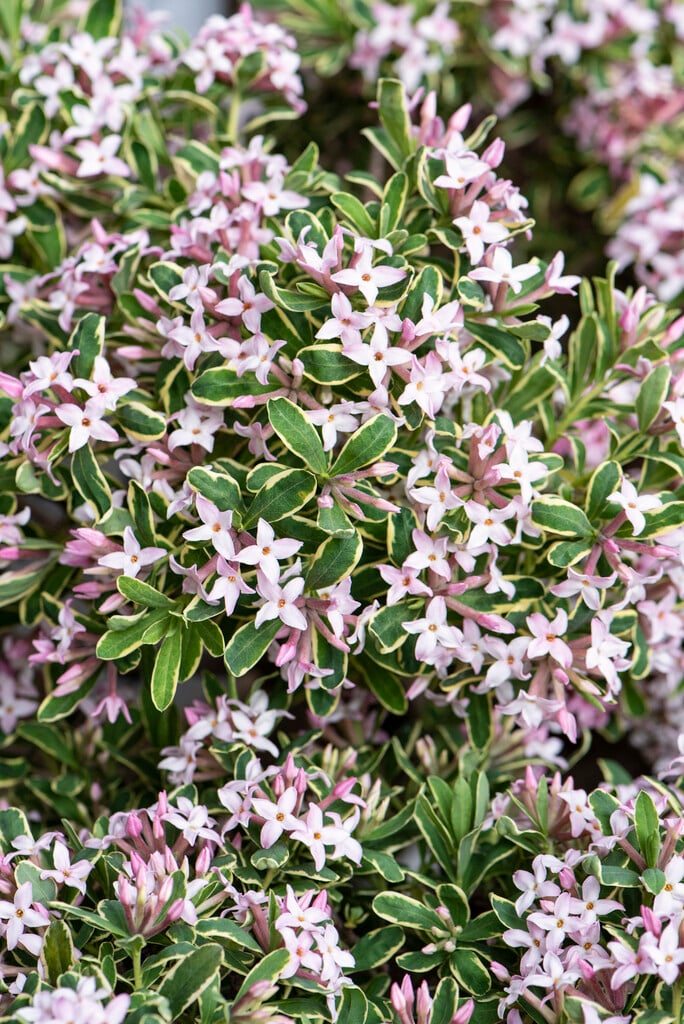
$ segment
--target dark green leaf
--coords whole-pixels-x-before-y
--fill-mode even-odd
[[[316,492],[317,484],[316,479],[311,473],[304,470],[288,469],[275,475],[258,491],[243,518],[243,529],[250,529],[261,517],[269,523],[274,523],[292,514],[308,503]]]
[[[285,949],[276,949],[264,956],[245,978],[235,997],[236,1004],[246,994],[254,983],[266,981],[272,985],[279,980],[281,973],[290,960],[290,953]]]
[[[241,627],[233,634],[225,649],[224,658],[229,671],[239,678],[255,665],[265,653],[282,625],[279,619],[264,622],[258,630],[252,620]]]
[[[661,412],[662,408],[662,403],[666,400],[670,385],[671,375],[670,365],[661,364],[651,370],[641,384],[635,403],[639,427],[642,432],[646,432]]]
[[[373,901],[373,910],[380,917],[392,923],[410,929],[416,929],[428,932],[435,928],[440,932],[445,930],[444,922],[436,912],[413,898],[402,893],[392,892],[378,894]]]
[[[151,683],[152,700],[156,708],[161,711],[165,710],[172,702],[179,679],[183,646],[183,639],[180,626],[176,626],[169,631],[163,640],[155,660]]]
[[[40,955],[40,961],[48,981],[51,985],[56,986],[60,976],[71,968],[75,961],[71,930],[63,920],[53,920],[44,934],[44,939]]]
[[[71,465],[73,481],[79,493],[85,501],[92,503],[101,517],[112,507],[112,495],[106,480],[90,447],[87,444],[73,452]]]
[[[594,532],[592,525],[584,512],[572,503],[554,495],[546,495],[532,503],[532,521],[547,532],[564,536],[579,537],[591,537]]]
[[[380,414],[366,421],[355,433],[350,436],[333,465],[330,471],[331,476],[337,476],[351,473],[381,459],[396,441],[397,431],[396,423],[390,417]]]
[[[658,813],[652,797],[644,790],[640,790],[635,803],[634,818],[639,848],[649,868],[655,867],[661,845]]]
[[[404,944],[403,930],[399,926],[393,925],[384,927],[367,933],[363,936],[352,950],[355,962],[352,972],[367,971],[380,966],[392,957]]]
[[[94,40],[106,37],[116,37],[120,29],[122,21],[122,15],[121,0],[90,0],[83,22],[83,30],[93,36]]]
[[[363,368],[344,355],[340,346],[331,343],[315,345],[304,348],[297,354],[304,366],[304,375],[315,382],[324,385],[337,385],[345,383],[359,376],[364,372]]]
[[[480,959],[473,951],[463,948],[457,948],[450,958],[450,967],[458,982],[468,993],[477,997],[485,995],[491,987],[491,975]]]
[[[223,956],[223,951],[220,945],[213,943],[207,943],[180,959],[166,975],[159,991],[160,995],[167,999],[172,1012],[172,1019],[178,1020],[185,1009],[196,1000],[208,985],[217,977]]]
[[[140,402],[125,399],[117,405],[116,413],[119,424],[129,437],[138,442],[147,442],[159,439],[166,433],[166,417],[161,413],[150,408]]]
[[[237,482],[229,473],[214,471],[204,467],[193,467],[187,475],[187,480],[191,488],[202,495],[214,504],[222,511],[234,511],[242,506],[241,490]]]
[[[324,451],[321,439],[315,427],[301,409],[287,398],[282,397],[268,401],[268,415],[271,425],[287,449],[301,459],[308,468],[318,475],[326,475],[328,468],[328,457]]]
[[[363,545],[361,537],[356,532],[350,537],[330,537],[320,545],[315,554],[306,577],[306,585],[308,590],[312,591],[330,587],[349,576],[357,564],[363,551]]]

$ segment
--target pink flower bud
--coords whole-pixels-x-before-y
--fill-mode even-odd
[[[492,168],[498,167],[502,162],[505,152],[505,145],[502,139],[497,138],[489,145],[482,155],[482,159]]]
[[[561,869],[558,876],[561,885],[564,889],[569,890],[575,886],[575,878],[572,869],[566,866]]]
[[[644,924],[646,930],[658,938],[660,937],[662,930],[662,922],[651,909],[645,906],[641,906],[641,914]]]
[[[452,1017],[450,1024],[468,1024],[469,1021],[474,1011],[474,1001],[471,997],[460,1007]]]
[[[515,627],[505,619],[499,615],[488,613],[479,613],[474,616],[475,621],[484,629],[495,632],[507,634],[511,634],[515,633]]]
[[[490,966],[492,972],[497,980],[503,983],[509,982],[511,976],[505,966],[496,961],[491,961]]]
[[[135,840],[142,834],[143,826],[137,814],[133,812],[127,816],[125,830],[127,835]]]

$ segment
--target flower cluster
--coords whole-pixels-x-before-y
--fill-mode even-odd
[[[342,29],[338,3],[297,4],[301,22],[271,22],[246,4],[230,17],[214,17],[187,43],[141,12],[124,24],[119,0],[10,0],[0,5],[0,330],[0,1016],[3,1021],[242,1024],[465,1024],[642,1021],[653,1006],[674,1022],[681,1016],[684,850],[682,832],[684,573],[684,318],[674,306],[678,198],[666,146],[681,88],[669,53],[682,28],[673,5],[512,3],[471,4],[358,4]],[[567,129],[623,182],[638,168],[655,202],[633,193],[613,227],[612,251],[622,265],[636,256],[644,284],[617,281],[615,263],[589,281],[538,215],[539,191],[518,150],[445,74],[463,52],[498,61],[477,102],[513,105],[566,68],[553,102],[566,107]],[[360,169],[356,136],[342,165],[299,136],[327,107],[305,103],[295,39],[318,19],[307,44],[321,70],[343,63],[342,32],[369,78],[394,61],[401,76],[378,81]],[[589,764],[597,733],[611,753]]]

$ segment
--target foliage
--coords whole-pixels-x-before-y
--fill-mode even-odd
[[[377,122],[364,133],[378,173],[326,171],[313,143],[289,161],[280,151],[305,103],[294,38],[245,7],[230,19],[212,18],[188,46],[140,15],[125,29],[117,2],[3,5],[0,228],[3,329],[1,396],[0,912],[2,1020],[136,1022],[427,1024],[680,1018],[682,878],[677,706],[663,723],[650,714],[656,697],[676,691],[681,675],[684,400],[681,396],[683,316],[643,288],[617,288],[614,263],[592,281],[565,271],[562,251],[528,259],[529,203],[506,175],[506,149],[490,118],[473,127],[467,105],[441,120],[433,93],[412,101],[397,77],[377,82]],[[561,776],[596,740],[617,741],[639,729],[658,777],[633,779],[617,761],[606,761],[598,788]]]

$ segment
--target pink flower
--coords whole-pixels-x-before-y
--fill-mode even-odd
[[[501,246],[497,246],[489,250],[487,257],[488,265],[482,266],[469,272],[468,276],[474,280],[491,282],[495,284],[506,284],[515,294],[519,294],[522,289],[522,282],[533,276],[539,272],[539,267],[531,263],[525,263],[513,268],[511,252]]]
[[[323,813],[318,805],[310,804],[304,820],[297,823],[297,828],[291,832],[291,838],[300,842],[307,846],[311,853],[316,869],[320,870],[325,864],[325,846],[335,846],[348,840],[349,836],[345,830],[335,825],[323,825]]]
[[[293,813],[299,798],[299,794],[294,786],[289,786],[282,794],[275,803],[266,799],[255,797],[252,800],[253,811],[262,818],[265,822],[261,830],[260,841],[262,848],[268,849],[278,840],[284,831],[291,832],[299,827],[300,823]]]
[[[49,918],[46,910],[41,907],[39,911],[34,909],[32,886],[31,882],[27,881],[18,887],[12,902],[0,899],[0,919],[7,922],[4,926],[4,936],[8,950],[12,950],[19,945],[24,947],[34,956],[38,956],[42,945],[42,939],[39,935],[25,934],[26,929],[46,927],[49,923]]]
[[[528,658],[537,658],[549,655],[565,669],[571,668],[573,661],[573,653],[562,637],[567,632],[568,620],[567,613],[562,609],[557,612],[555,619],[551,623],[543,614],[536,612],[526,618],[527,624],[533,637],[529,644],[527,654]]]
[[[305,580],[301,577],[292,578],[282,589],[279,585],[270,582],[266,577],[260,574],[258,589],[259,594],[265,599],[265,603],[260,607],[255,618],[255,625],[258,629],[264,622],[277,618],[285,625],[297,630],[304,631],[308,628],[307,620],[301,609],[295,603],[303,592]]]
[[[357,289],[361,292],[369,306],[373,306],[376,300],[379,289],[395,284],[406,277],[406,270],[382,265],[373,266],[372,261],[373,251],[371,245],[365,244],[361,251],[353,256],[350,267],[331,275],[331,279],[336,283]]]
[[[648,494],[639,496],[633,483],[628,478],[623,478],[620,490],[608,495],[608,500],[616,502],[623,508],[625,515],[631,524],[635,536],[643,532],[646,522],[643,512],[662,508],[662,501],[654,495]]]
[[[106,407],[97,399],[91,398],[85,404],[84,408],[72,403],[60,405],[55,408],[55,413],[62,422],[71,427],[68,450],[72,453],[86,445],[91,437],[97,440],[113,442],[118,441],[118,435],[115,429],[103,419]]]
[[[269,583],[275,585],[280,577],[280,568],[279,561],[288,558],[297,552],[302,547],[302,542],[292,539],[284,538],[276,540],[274,531],[271,525],[261,518],[258,522],[256,542],[244,546],[237,555],[237,561],[243,564],[258,566],[260,572]]]
[[[135,536],[131,527],[127,526],[124,530],[123,537],[123,550],[108,554],[98,559],[98,564],[108,568],[118,570],[125,576],[136,577],[142,568],[157,561],[167,553],[164,548],[150,546],[150,547],[141,548],[140,544]]]
[[[104,174],[126,177],[130,177],[131,171],[128,165],[123,160],[116,156],[122,140],[120,135],[112,134],[103,138],[99,143],[86,139],[79,141],[75,148],[81,162],[76,172],[77,177],[92,177]]]

